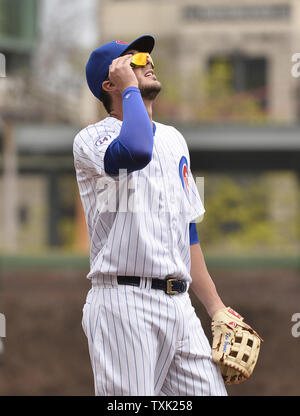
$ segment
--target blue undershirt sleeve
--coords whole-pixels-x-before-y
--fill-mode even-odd
[[[199,240],[197,232],[196,223],[192,222],[191,222],[189,226],[190,246],[191,245],[198,243],[199,243]]]
[[[151,161],[153,148],[153,131],[151,121],[145,107],[140,91],[137,87],[129,87],[122,93],[123,105],[123,121],[119,136],[111,142],[106,151],[104,157],[104,168],[106,173],[111,174],[118,174],[119,169],[127,169],[129,173],[143,168]]]

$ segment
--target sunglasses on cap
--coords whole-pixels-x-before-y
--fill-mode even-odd
[[[145,53],[141,52],[133,55],[132,59],[130,64],[133,68],[146,66],[149,63],[151,63],[152,68],[154,68],[154,64],[152,59],[149,53]]]

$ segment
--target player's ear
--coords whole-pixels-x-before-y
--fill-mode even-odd
[[[111,92],[115,89],[115,85],[109,80],[108,79],[102,82],[102,87],[104,91]]]

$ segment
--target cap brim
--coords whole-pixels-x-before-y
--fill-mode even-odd
[[[140,52],[146,52],[151,53],[154,47],[155,41],[155,39],[150,35],[145,35],[138,38],[134,41],[128,45],[128,46],[122,54],[123,56],[127,51],[132,50],[136,50]]]

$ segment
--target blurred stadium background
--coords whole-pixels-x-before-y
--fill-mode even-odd
[[[185,1],[173,0],[0,0],[0,50],[6,66],[0,69],[0,312],[6,316],[6,337],[2,339],[4,350],[0,365],[0,395],[93,395],[92,377],[85,337],[81,329],[81,311],[89,285],[86,276],[88,269],[88,240],[73,167],[72,143],[75,135],[81,128],[107,115],[88,90],[85,81],[84,66],[91,50],[100,44],[115,39],[130,41],[143,34],[152,33],[157,40],[153,55],[157,73],[164,87],[155,109],[155,120],[177,126],[184,135],[190,148],[193,175],[204,178],[205,218],[197,227],[209,269],[225,302],[242,313],[264,338],[261,355],[253,376],[248,382],[228,389],[230,395],[299,395],[299,338],[292,337],[292,315],[299,311],[300,283],[300,77],[292,75],[292,56],[300,51],[300,2],[296,0],[234,0],[229,3],[224,0]],[[191,294],[196,310],[210,339],[209,321],[202,307]]]

